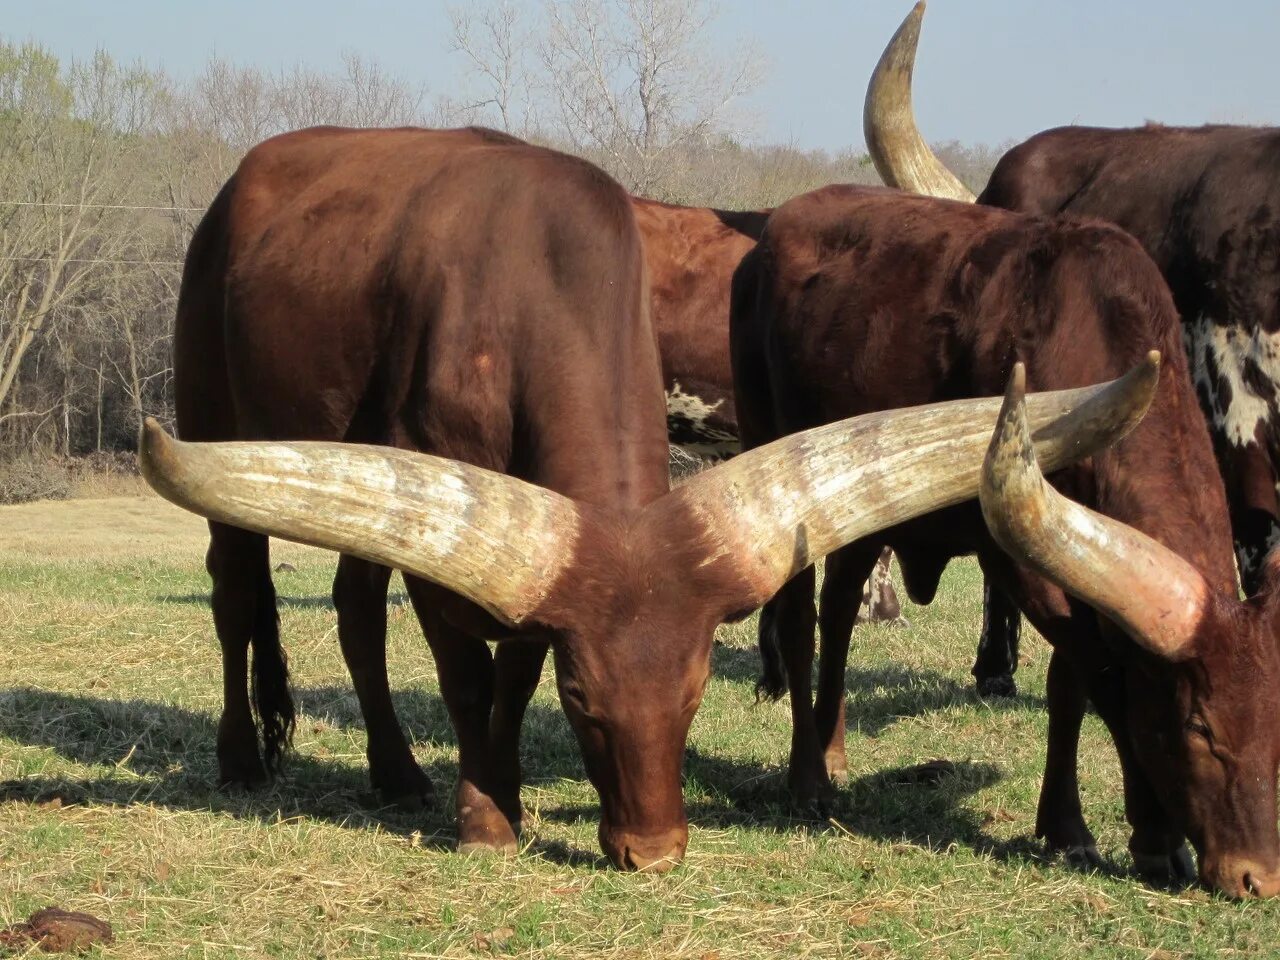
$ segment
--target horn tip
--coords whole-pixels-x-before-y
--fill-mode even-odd
[[[1026,374],[1025,365],[1021,360],[1015,363],[1007,384],[1005,396],[1006,406],[1010,406],[1019,402],[1024,398],[1026,389]]]
[[[140,432],[138,447],[138,460],[140,472],[149,485],[156,489],[160,489],[160,480],[165,462],[171,457],[173,440],[154,417],[146,417]]]
[[[167,438],[167,434],[156,419],[149,416],[144,419],[140,433],[138,446],[140,455],[150,455],[162,448]]]

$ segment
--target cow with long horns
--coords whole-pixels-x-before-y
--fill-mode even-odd
[[[703,464],[721,462],[741,452],[729,354],[729,300],[733,272],[758,239],[770,211],[734,211],[671,204],[634,196],[630,200],[642,241],[650,286],[650,317],[657,341],[666,401],[668,440],[672,445]],[[506,812],[514,824],[520,821],[523,811],[513,803],[521,779],[519,749],[521,723],[540,679],[547,651],[545,643],[504,644],[495,653],[493,705],[489,745],[490,765],[499,795],[507,799]],[[890,575],[890,551],[885,550],[864,587],[858,616],[870,622],[906,624]],[[377,754],[385,765],[408,771],[425,782],[405,743],[398,720],[391,711],[388,717],[368,720],[370,761]],[[385,579],[378,580],[382,589],[363,598],[364,609],[385,604]],[[396,735],[374,742],[375,731],[393,729]],[[368,624],[350,627],[367,637]],[[383,629],[385,617],[373,621]]]
[[[1080,814],[1075,752],[1086,693],[1114,737],[1123,771],[1133,857],[1143,871],[1193,876],[1184,836],[1197,848],[1203,881],[1233,896],[1270,896],[1280,891],[1280,835],[1277,831],[1276,784],[1280,731],[1274,722],[1280,690],[1280,589],[1246,604],[1237,599],[1225,495],[1187,369],[1176,310],[1158,271],[1132,237],[1103,222],[1029,216],[877,188],[828,187],[782,205],[735,277],[731,331],[740,425],[747,449],[821,424],[872,411],[997,393],[1017,360],[1036,389],[1058,389],[1115,376],[1154,347],[1167,358],[1155,400],[1143,424],[1117,446],[1059,475],[1054,485],[1087,507],[1071,503],[1044,485],[1016,418],[1006,419],[983,485],[982,504],[991,533],[973,505],[883,530],[828,556],[817,624],[822,642],[816,704],[810,692],[815,620],[812,568],[792,579],[760,618],[765,692],[778,695],[789,685],[794,728],[789,784],[806,801],[827,791],[828,770],[844,766],[844,673],[852,623],[848,598],[884,545],[893,546],[912,599],[929,601],[950,558],[968,551],[1054,646],[1048,678],[1049,745],[1035,831],[1053,848],[1096,861],[1095,840]],[[1266,573],[1280,588],[1280,566]]]
[[[1097,217],[1116,223],[1137,239],[1162,271],[1182,318],[1184,344],[1226,489],[1238,567],[1247,596],[1263,588],[1266,555],[1280,540],[1280,278],[1280,177],[1280,129],[1230,126],[1175,128],[1156,125],[1133,129],[1066,127],[1043,132],[1008,151],[999,161],[985,190],[977,198],[936,158],[917,129],[911,105],[911,83],[924,4],[919,3],[890,42],[869,86],[864,118],[869,149],[885,183],[910,190],[1033,213],[1063,213]],[[1003,650],[997,645],[983,648],[987,661],[997,670]]]
[[[485,639],[552,641],[560,697],[601,801],[600,844],[618,866],[661,871],[680,859],[688,842],[680,779],[684,741],[708,676],[713,629],[766,601],[794,572],[876,528],[976,494],[979,453],[996,411],[992,400],[897,413],[811,431],[720,465],[669,491],[665,418],[641,242],[627,193],[591,164],[486,130],[352,130],[317,128],[273,138],[250,151],[202,220],[188,250],[174,335],[179,442],[148,423],[139,446],[143,474],[162,495],[209,518],[213,617],[223,654],[224,710],[217,732],[221,775],[252,780],[265,774],[252,712],[268,720],[268,764],[279,757],[292,720],[266,538],[276,535],[342,552],[336,590],[340,623],[377,612],[349,606],[342,578],[399,568],[434,655],[461,756],[456,808],[461,847],[513,848],[519,807],[488,750],[494,671]],[[1038,453],[1056,467],[1090,454],[1129,429],[1149,398],[1148,384],[1137,374],[1117,385],[1033,399]],[[363,708],[388,700],[384,647],[339,631]]]
[[[631,197],[650,278],[652,324],[657,338],[666,396],[669,441],[694,455],[714,462],[739,451],[728,346],[729,288],[734,268],[758,238],[768,211],[738,212],[677,206]],[[390,803],[416,808],[432,795],[432,784],[414,759],[390,697],[385,664],[386,606],[390,569],[343,554],[333,586],[340,646],[352,675],[367,732],[370,779],[375,789]],[[224,782],[258,783],[278,762],[295,718],[283,657],[268,606],[260,607],[248,635],[253,639],[253,704],[234,677],[246,671],[244,647],[234,639],[224,652],[230,677],[218,740],[219,770]],[[518,827],[523,813],[517,801],[520,780],[519,737],[523,716],[540,677],[548,646],[531,641],[502,645],[495,654],[486,767],[491,789],[508,821]],[[290,398],[293,422],[309,426],[277,430],[282,435],[334,440],[353,439],[414,445],[416,436],[398,426],[407,413],[400,408],[417,400],[411,384],[401,384],[395,397],[362,409],[359,424],[332,415],[325,383],[314,381],[311,395],[298,388]],[[206,403],[204,364],[224,363],[228,369],[246,362],[239,355],[254,344],[254,336],[242,337],[209,354],[201,294],[203,271],[215,269],[196,262],[189,285],[196,308],[179,310],[177,390],[182,411]],[[868,585],[863,599],[871,620],[898,621],[901,613],[884,557]],[[266,595],[266,580],[237,576],[232,572],[219,577],[218,609],[239,610],[257,590]],[[293,360],[305,370],[328,364],[329,341],[305,340],[291,344]],[[224,421],[215,436],[252,433],[249,423],[232,424],[237,415],[220,405],[225,389],[208,395],[215,409],[199,416]],[[233,541],[210,554],[213,560],[261,545],[261,541],[217,528],[213,539]],[[368,312],[354,311],[342,318],[351,327],[340,338],[368,342],[375,332],[361,327],[375,319]],[[371,344],[365,364],[392,365],[399,341],[386,337]],[[259,749],[254,713],[260,723],[266,763]],[[249,313],[239,322],[254,325],[261,314]],[[182,418],[193,430],[195,413]],[[262,385],[263,396],[271,396],[271,384]],[[224,632],[234,638],[242,633],[230,627]]]

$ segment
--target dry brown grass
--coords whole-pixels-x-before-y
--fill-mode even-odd
[[[137,496],[83,497],[67,501],[47,501],[0,507],[0,557],[57,562],[107,562],[168,555],[201,556],[208,544],[208,527],[202,518],[174,506],[150,491],[140,478],[116,476],[111,481],[136,489]],[[273,555],[292,560],[308,555],[318,559],[326,552],[283,542],[273,549]]]

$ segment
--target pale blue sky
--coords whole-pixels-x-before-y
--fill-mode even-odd
[[[926,17],[916,82],[918,118],[928,139],[997,143],[1067,122],[1125,126],[1153,119],[1169,123],[1238,122],[1280,124],[1280,2],[1276,0],[1219,0],[1213,3],[1175,0],[932,0]],[[210,53],[272,69],[302,63],[322,69],[336,66],[344,49],[368,55],[403,77],[426,84],[430,95],[459,91],[463,64],[450,50],[443,0],[0,0],[0,31],[12,39],[37,39],[62,56],[90,54],[99,45],[122,59],[140,58],[180,76],[195,72]],[[910,7],[908,0],[724,0],[712,40],[727,49],[738,36],[754,41],[770,60],[765,81],[748,103],[762,140],[833,149],[862,144],[860,112],[867,76],[885,42]]]

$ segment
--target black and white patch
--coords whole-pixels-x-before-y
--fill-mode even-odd
[[[732,401],[724,397],[709,400],[691,391],[686,391],[678,381],[674,381],[666,394],[669,442],[691,455],[712,463],[726,460],[740,452],[740,443],[732,413],[727,416],[722,412]]]

